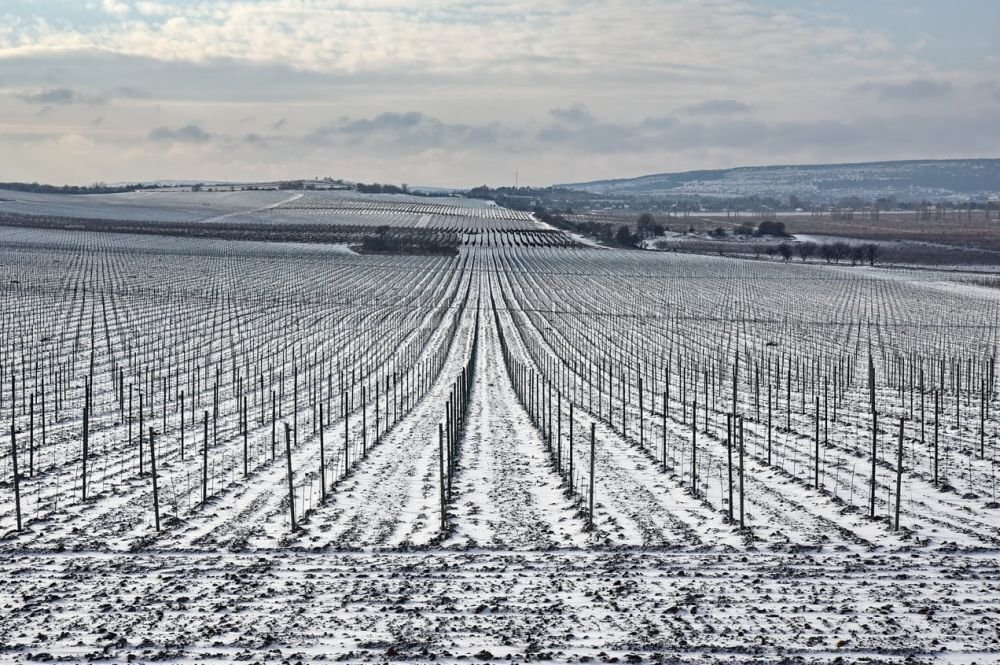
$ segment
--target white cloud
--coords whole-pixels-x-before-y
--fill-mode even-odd
[[[583,3],[560,0],[539,4],[514,0],[472,4],[462,0],[339,0],[217,0],[174,5],[145,1],[132,6],[120,0],[102,0],[102,10],[117,18],[129,16],[130,20],[70,27],[43,22],[21,31],[20,39],[0,40],[0,53],[84,48],[177,61],[202,62],[219,58],[289,64],[302,69],[327,72],[368,72],[410,67],[453,74],[492,72],[570,76],[596,73],[652,76],[720,76],[729,71],[746,71],[749,62],[780,71],[788,67],[789,60],[815,62],[831,50],[850,55],[862,66],[864,56],[884,48],[886,40],[872,31],[862,33],[843,27],[814,25],[791,15],[762,12],[744,0],[645,2],[641,0],[593,0]]]
[[[0,14],[0,148],[5,179],[46,179],[45,171],[79,182],[146,177],[208,177],[215,168],[245,178],[333,172],[345,177],[444,184],[497,182],[493,175],[532,169],[537,183],[759,162],[932,156],[989,152],[997,130],[986,119],[996,114],[997,88],[982,84],[996,77],[925,60],[933,49],[914,50],[888,25],[859,26],[842,16],[816,13],[830,3],[802,3],[781,12],[758,0],[492,0],[89,0],[84,19],[73,22],[38,13]],[[60,155],[56,141],[42,142],[41,136],[84,136],[93,141],[94,159]],[[98,104],[103,123],[92,123]]]
[[[131,8],[127,3],[116,0],[102,0],[101,7],[107,13],[117,17],[123,17],[130,13]]]
[[[168,16],[174,13],[176,9],[165,3],[148,1],[140,1],[135,3],[135,9],[142,15],[155,17]]]

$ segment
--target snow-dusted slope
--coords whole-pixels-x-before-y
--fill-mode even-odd
[[[793,195],[813,201],[833,201],[846,197],[856,196],[868,200],[893,196],[900,200],[966,200],[970,198],[995,197],[1000,191],[1000,159],[976,160],[939,160],[883,162],[847,164],[767,166],[657,174],[627,179],[619,179],[560,185],[562,187],[609,195],[739,197],[756,195],[781,198]]]

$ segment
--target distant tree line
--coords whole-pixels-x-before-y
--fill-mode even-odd
[[[307,188],[306,184],[304,180],[293,180],[291,181],[281,181],[277,183],[277,188],[280,190],[306,190]]]
[[[575,222],[556,212],[551,212],[538,205],[534,210],[534,214],[540,221],[562,229],[591,236],[607,245],[628,248],[638,247],[644,238],[663,236],[670,229],[657,222],[655,216],[647,211],[637,216],[634,233],[629,225],[621,225],[616,229],[611,225],[594,221]],[[817,255],[829,263],[838,263],[849,259],[852,265],[867,264],[874,266],[881,256],[881,247],[876,243],[850,243],[842,241],[819,243],[809,241],[794,243],[785,241],[778,244],[754,244],[751,249],[758,258],[763,254],[772,257],[777,255],[787,261],[796,255],[804,262]],[[783,221],[763,220],[755,227],[746,221],[732,231],[735,236],[766,238],[791,238]],[[720,228],[709,234],[718,237],[726,236],[727,232]],[[687,231],[692,234],[695,229],[691,228]]]
[[[656,217],[651,212],[643,212],[636,219],[634,233],[631,226],[626,224],[620,225],[616,228],[612,225],[596,221],[574,221],[557,212],[550,211],[541,206],[536,206],[533,211],[536,217],[543,222],[559,228],[590,236],[607,245],[629,248],[638,247],[645,238],[662,236],[671,229],[657,221]],[[758,237],[790,237],[783,221],[763,220],[755,227],[746,221],[733,231],[733,235],[740,235]],[[719,237],[725,236],[727,232],[720,228],[710,234]],[[688,233],[695,232],[692,226]]]
[[[89,186],[64,185],[60,186],[41,184],[34,182],[30,183],[8,182],[0,182],[0,190],[4,190],[33,193],[78,195],[87,194],[104,194],[127,193],[143,189],[155,189],[161,186],[156,184],[144,185],[140,183],[112,186],[100,182]]]
[[[750,237],[773,237],[777,238],[790,237],[783,222],[768,220],[764,220],[755,227],[751,224],[747,222],[743,222],[737,227],[729,231],[721,227],[714,229],[709,235],[718,238],[723,238],[731,233],[733,236]]]
[[[753,249],[756,256],[763,254],[773,257],[777,255],[787,262],[796,254],[803,263],[818,254],[823,259],[828,263],[838,264],[844,260],[850,260],[852,265],[867,264],[874,266],[881,256],[881,247],[876,243],[857,243],[853,244],[842,241],[838,241],[827,243],[817,243],[810,241],[796,243],[782,242],[776,246],[772,245],[767,246],[755,245]]]
[[[416,196],[430,198],[448,198],[452,196],[451,192],[445,191],[429,191],[411,190],[406,182],[400,185],[373,183],[369,184],[361,183],[357,183],[353,186],[358,193],[371,194],[406,194],[412,196]]]
[[[337,181],[327,179],[322,181],[293,180],[285,181],[281,181],[275,184],[278,190],[326,191],[333,189],[347,189],[348,187]],[[244,188],[251,191],[258,188],[253,186],[249,186]],[[266,187],[261,189],[270,189]]]
[[[377,183],[367,184],[358,182],[355,186],[356,191],[360,193],[373,194],[410,194],[408,185],[404,183],[400,186],[389,184],[383,184]]]

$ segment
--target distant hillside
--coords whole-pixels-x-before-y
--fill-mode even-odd
[[[793,195],[812,201],[825,202],[855,196],[868,200],[893,196],[900,200],[967,200],[971,198],[983,199],[1000,195],[1000,159],[965,159],[880,162],[847,164],[750,167],[650,175],[634,178],[559,185],[564,188],[582,190],[596,194],[621,196],[716,197],[767,196],[781,198]]]

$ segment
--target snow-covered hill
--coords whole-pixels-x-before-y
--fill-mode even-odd
[[[739,197],[752,195],[780,197],[796,196],[813,201],[833,201],[852,196],[868,199],[893,196],[900,200],[962,200],[996,197],[1000,192],[1000,159],[963,159],[883,162],[852,164],[745,167],[729,169],[657,174],[628,179],[607,180],[560,185],[561,187],[611,195]]]

